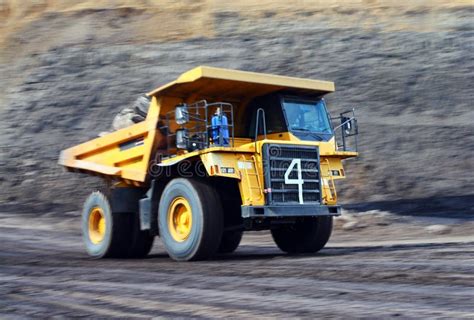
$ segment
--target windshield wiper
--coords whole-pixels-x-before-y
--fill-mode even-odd
[[[290,128],[293,130],[300,131],[311,132],[311,130],[306,128],[294,127]]]
[[[323,133],[318,133],[306,128],[292,127],[291,130],[298,131],[302,133],[303,134],[312,136],[320,141],[326,140],[325,139],[325,134]]]
[[[313,132],[311,132],[312,135],[317,138],[321,141],[325,140],[325,137],[323,135]]]

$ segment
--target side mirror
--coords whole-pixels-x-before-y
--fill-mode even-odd
[[[341,124],[343,127],[344,134],[347,136],[356,134],[358,133],[357,120],[353,118],[352,119],[349,117],[341,116]]]
[[[179,129],[177,130],[176,131],[176,147],[179,149],[187,149],[188,134],[187,129]]]
[[[186,124],[189,120],[189,115],[188,108],[187,104],[183,104],[185,103],[181,104],[180,104],[175,107],[175,118],[176,122],[178,125],[182,125]]]

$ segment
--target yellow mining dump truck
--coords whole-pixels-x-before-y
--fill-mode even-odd
[[[243,231],[270,229],[274,240],[280,249],[289,253],[311,253],[322,249],[330,237],[333,217],[340,214],[334,181],[345,177],[342,160],[357,156],[357,123],[352,109],[331,120],[323,96],[335,90],[333,82],[287,77],[202,66],[184,73],[176,80],[148,93],[149,106],[141,122],[63,151],[58,162],[71,171],[100,175],[109,182],[109,189],[92,193],[85,202],[82,215],[83,238],[88,252],[92,257],[143,257],[149,253],[155,236],[160,236],[169,255],[176,260],[193,260],[209,258],[217,253],[230,253],[238,247]]]

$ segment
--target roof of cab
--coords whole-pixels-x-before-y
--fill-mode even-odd
[[[324,94],[332,92],[336,89],[333,82],[275,75],[203,66],[199,66],[180,75],[176,80],[147,93],[150,96],[170,96],[184,98],[194,94],[197,98],[206,98],[213,97],[223,99],[239,99],[253,97],[279,91],[285,91],[296,94],[300,93],[305,94]]]

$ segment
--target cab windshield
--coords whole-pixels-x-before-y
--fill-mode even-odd
[[[332,135],[332,129],[329,120],[324,99],[313,101],[294,100],[286,99],[283,102],[283,107],[287,120],[289,130],[295,134],[302,133],[310,133],[321,134],[325,139],[327,135]]]

